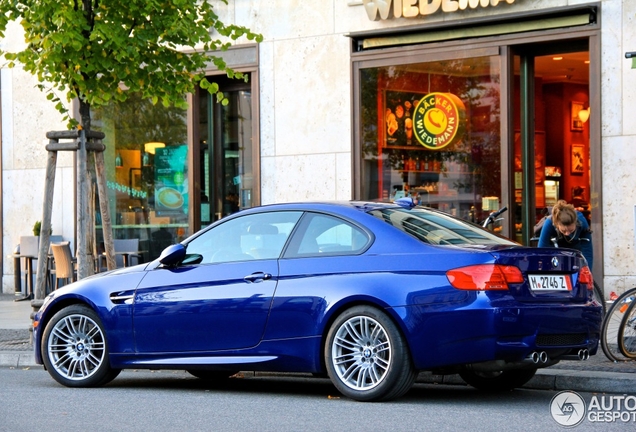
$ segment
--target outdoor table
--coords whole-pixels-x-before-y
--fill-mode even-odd
[[[137,250],[135,251],[115,251],[114,254],[122,256],[123,266],[124,267],[128,267],[130,264],[130,257],[136,255],[137,255],[141,258],[146,251]],[[106,257],[106,251],[101,254],[105,257]]]
[[[17,301],[34,300],[33,264],[33,260],[38,258],[37,256],[29,255],[15,254],[14,257],[18,257],[25,260],[25,272],[26,270],[25,279],[25,295],[21,298],[16,299],[13,301]],[[21,268],[17,268],[19,269],[13,271],[20,271],[21,273]]]

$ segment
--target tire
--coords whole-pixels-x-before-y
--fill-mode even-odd
[[[618,336],[619,348],[622,354],[629,359],[636,359],[636,301],[632,301],[629,307],[623,317],[621,323]]]
[[[222,381],[228,379],[240,371],[223,371],[213,370],[215,371],[209,370],[187,370],[188,373],[197,378],[208,381]]]
[[[100,319],[96,313],[88,307],[83,305],[71,305],[56,313],[46,327],[42,341],[43,362],[50,375],[60,384],[70,387],[94,387],[103,385],[111,381],[119,374],[120,370],[111,368],[108,353],[108,343],[104,329]]]
[[[479,372],[468,369],[463,369],[459,374],[462,379],[470,385],[482,391],[495,392],[499,392],[511,390],[515,388],[521,387],[529,381],[536,373],[537,368],[520,369],[492,372]]]
[[[612,361],[625,361],[630,359],[623,355],[619,346],[619,331],[624,317],[629,307],[636,299],[636,288],[632,288],[624,293],[616,299],[604,317],[601,329],[601,347],[603,352],[608,359]]]
[[[367,306],[356,306],[346,311],[335,320],[328,333],[326,339],[324,359],[328,375],[335,387],[345,396],[358,401],[385,401],[400,397],[410,389],[417,375],[412,363],[406,342],[395,324],[386,314],[375,308]]]
[[[598,284],[594,280],[594,299],[601,304],[602,308],[602,315],[603,319],[606,316],[607,310],[603,292]]]

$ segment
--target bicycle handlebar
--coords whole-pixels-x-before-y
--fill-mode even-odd
[[[490,213],[490,214],[483,223],[482,225],[485,229],[490,223],[493,223],[497,217],[506,211],[507,211],[507,206],[505,206],[500,209],[494,212]]]

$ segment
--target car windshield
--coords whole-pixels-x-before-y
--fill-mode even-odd
[[[402,208],[384,208],[369,211],[370,214],[413,236],[426,243],[438,245],[464,245],[468,244],[483,245],[501,244],[506,245],[515,245],[516,243],[489,232],[476,225],[439,212],[433,211],[423,208],[406,209]]]

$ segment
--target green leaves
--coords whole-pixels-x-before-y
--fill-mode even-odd
[[[194,91],[198,84],[212,94],[216,94],[220,103],[228,103],[215,84],[207,81],[203,71],[210,62],[231,77],[247,79],[244,75],[229,68],[223,60],[209,52],[228,49],[232,40],[243,38],[260,42],[262,37],[245,27],[221,22],[213,9],[212,1],[182,0],[58,0],[0,0],[0,35],[4,33],[10,19],[20,19],[25,32],[26,49],[18,52],[0,52],[10,68],[18,62],[38,78],[47,97],[68,120],[68,114],[65,105],[55,94],[66,94],[66,103],[77,96],[85,104],[94,107],[104,106],[113,100],[125,101],[131,92],[138,92],[156,104],[160,102],[165,106],[186,106],[184,95]]]

